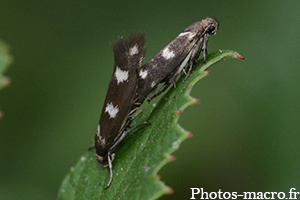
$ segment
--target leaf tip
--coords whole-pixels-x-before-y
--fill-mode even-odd
[[[193,135],[193,133],[189,131],[186,133],[187,137],[192,137]]]
[[[182,110],[176,110],[175,113],[178,117],[182,112]]]
[[[241,55],[236,52],[236,57],[242,60],[246,59]]]
[[[167,194],[173,194],[174,192],[175,191],[171,188],[168,188],[167,190]]]
[[[192,101],[196,104],[199,104],[200,102],[200,100],[199,99],[195,99]]]
[[[170,160],[168,161],[172,161],[176,160],[176,157],[174,155],[170,155],[168,159]]]

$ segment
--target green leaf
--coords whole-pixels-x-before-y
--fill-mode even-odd
[[[142,127],[133,132],[133,135],[128,136],[116,153],[116,157],[113,163],[113,179],[112,183],[108,189],[104,190],[109,180],[109,169],[101,166],[94,157],[95,151],[93,150],[85,154],[67,176],[64,180],[59,191],[59,199],[132,199],[156,199],[165,194],[171,193],[173,191],[157,178],[157,173],[164,165],[172,160],[170,156],[190,134],[177,123],[181,112],[188,106],[192,104],[198,103],[198,101],[189,95],[193,85],[208,74],[206,71],[210,66],[226,58],[244,58],[237,53],[229,50],[223,51],[220,50],[207,56],[207,61],[204,65],[202,59],[195,67],[191,75],[186,82],[182,82],[184,75],[177,82],[176,88],[171,88],[160,100],[156,105],[150,105],[144,110],[142,115],[137,118],[132,126],[136,125],[145,121],[151,122],[151,125]]]
[[[9,85],[10,81],[11,80],[3,75],[4,72],[11,63],[12,59],[12,58],[9,54],[8,48],[3,41],[0,40],[0,89],[1,89],[6,86]]]
[[[10,84],[10,82],[11,82],[9,78],[4,76],[3,74],[4,72],[10,64],[12,60],[12,58],[9,54],[8,52],[8,48],[2,40],[0,40],[0,90],[6,86]],[[0,119],[3,118],[4,114],[5,113],[0,110]]]

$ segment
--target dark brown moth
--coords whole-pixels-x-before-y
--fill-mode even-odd
[[[128,128],[132,121],[140,112],[136,116],[131,116],[136,109],[133,108],[133,104],[135,103],[134,99],[138,85],[139,78],[139,71],[146,54],[146,49],[144,48],[145,40],[145,35],[141,33],[129,35],[128,39],[119,38],[112,46],[112,49],[114,53],[115,60],[115,64],[112,76],[111,77],[108,89],[102,111],[99,124],[95,136],[95,141],[94,146],[96,150],[96,158],[98,162],[106,167],[108,166],[110,170],[110,179],[105,189],[110,185],[113,177],[112,169],[112,165],[115,155],[114,151],[131,131],[141,125],[141,124],[136,127],[126,130]],[[149,123],[141,123],[145,125]]]
[[[207,49],[208,40],[210,35],[215,35],[218,29],[219,25],[218,21],[208,17],[200,21],[196,22],[189,26],[182,32],[171,42],[160,51],[149,61],[143,65],[139,73],[139,79],[138,88],[136,92],[137,101],[136,104],[138,105],[142,104],[145,99],[151,92],[155,90],[159,83],[165,83],[160,90],[159,90],[148,100],[149,102],[154,98],[159,95],[163,92],[172,84],[176,87],[175,82],[177,77],[184,69],[188,65],[188,71],[184,80],[184,81],[188,78],[190,74],[194,64],[199,57],[201,52],[203,52],[203,56],[204,62],[206,61]]]

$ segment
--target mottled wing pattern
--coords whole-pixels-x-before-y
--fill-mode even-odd
[[[160,51],[150,60],[144,65],[142,67],[140,71],[140,75],[139,86],[137,91],[138,99],[141,104],[147,96],[152,90],[156,88],[159,83],[163,82],[166,77],[176,70],[179,64],[181,63],[191,50],[194,45],[196,41],[193,37],[190,39],[186,37],[179,36]],[[181,51],[176,50],[180,49]]]
[[[154,90],[155,90],[158,84],[165,82],[165,87],[157,93],[154,97],[158,95],[166,89],[171,83],[175,83],[176,78],[181,72],[187,64],[192,68],[194,62],[199,56],[202,50],[206,51],[206,44],[208,40],[208,36],[212,34],[209,28],[212,27],[218,27],[218,23],[211,18],[207,18],[201,21],[196,22],[189,26],[172,41],[159,52],[149,61],[144,65],[142,67],[140,71],[139,78],[140,78],[136,96],[138,100],[136,101],[141,104],[142,104],[146,97]],[[212,30],[214,35],[216,30]]]
[[[129,35],[128,39],[119,38],[112,47],[115,58],[115,64],[109,85],[105,101],[103,107],[97,132],[95,137],[96,141],[95,144],[98,155],[105,155],[111,146],[117,141],[121,134],[121,132],[127,120],[132,107],[134,96],[136,92],[138,81],[138,71],[142,64],[143,59],[145,58],[146,50],[144,47],[145,41],[145,35],[141,33]]]

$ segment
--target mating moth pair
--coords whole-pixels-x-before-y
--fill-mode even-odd
[[[188,78],[195,63],[199,57],[201,52],[203,52],[203,58],[205,63],[207,52],[207,45],[209,36],[215,35],[220,23],[212,18],[206,18],[201,21],[194,23],[188,27],[144,65],[142,63],[146,54],[146,49],[144,48],[145,40],[145,35],[141,33],[129,35],[128,39],[119,38],[112,47],[115,59],[115,64],[105,100],[95,138],[96,159],[101,164],[110,169],[110,179],[105,189],[109,187],[113,178],[112,165],[115,155],[115,150],[131,131],[142,125],[150,125],[150,123],[145,122],[133,128],[129,127],[131,123],[141,112],[140,111],[133,115],[151,92],[155,90],[160,82],[165,84],[147,101],[150,101],[162,93],[172,84],[175,86],[175,81],[179,74],[187,68],[187,72],[184,81]]]

